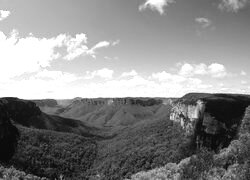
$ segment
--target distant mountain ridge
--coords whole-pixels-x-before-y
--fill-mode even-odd
[[[52,130],[62,132],[66,132],[73,133],[85,136],[93,136],[92,131],[96,131],[97,129],[90,127],[86,126],[83,122],[67,118],[60,117],[55,115],[49,115],[41,111],[39,107],[33,102],[28,100],[24,100],[16,98],[0,98],[0,103],[5,107],[5,111],[13,122],[15,124],[19,124],[23,126],[32,128],[41,129]],[[56,105],[54,101],[52,100],[46,100],[46,106],[49,105]],[[42,104],[41,101],[40,104]]]
[[[133,124],[145,119],[154,119],[160,116],[164,116],[164,107],[172,102],[172,98],[95,98],[91,99],[83,98],[75,98],[71,100],[33,100],[40,108],[44,112],[50,114],[57,115],[62,117],[76,119],[86,123],[92,126],[101,127],[126,126]]]

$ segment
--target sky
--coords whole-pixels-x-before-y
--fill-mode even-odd
[[[226,93],[242,93],[250,94],[250,81],[249,77],[250,57],[250,0],[73,0],[0,0],[0,97],[17,97],[27,99],[53,98],[60,99],[79,97],[95,98],[96,97],[179,97],[191,92]]]

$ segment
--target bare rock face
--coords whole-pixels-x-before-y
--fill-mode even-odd
[[[180,124],[185,131],[187,136],[192,137],[197,147],[203,146],[208,147],[215,150],[228,146],[231,141],[236,135],[242,119],[246,108],[250,103],[250,99],[248,96],[238,95],[216,94],[214,95],[210,94],[202,95],[202,98],[199,98],[200,93],[195,100],[195,94],[192,94],[192,103],[190,100],[183,98],[172,104],[173,105],[170,116],[170,120],[174,121]]]
[[[197,104],[193,105],[194,104],[184,104],[180,102],[178,102],[175,104],[173,104],[173,108],[171,109],[170,120],[174,121],[180,124],[185,131],[187,135],[191,135],[194,133],[195,125],[198,119],[202,117],[200,116],[204,116],[204,111],[205,107],[204,102],[200,101],[198,101]]]
[[[7,110],[4,103],[0,101],[0,161],[3,162],[7,162],[13,155],[16,149],[17,145],[18,137],[19,137],[19,133],[16,127],[12,125],[11,120],[11,119]]]

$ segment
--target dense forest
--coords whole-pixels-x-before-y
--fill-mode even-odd
[[[35,174],[42,177],[46,177],[52,179],[59,178],[62,174],[65,178],[72,179],[84,179],[87,175],[88,170],[91,169],[92,165],[97,154],[97,144],[91,140],[78,135],[66,133],[61,133],[52,131],[31,129],[19,126],[18,126],[21,136],[18,144],[17,151],[12,159],[10,163],[14,165],[17,168],[29,173]]]
[[[180,124],[169,119],[171,108],[171,104],[156,106],[153,109],[161,115],[157,118],[148,118],[125,126],[107,127],[102,129],[90,127],[81,122],[53,115],[49,115],[42,112],[33,104],[27,101],[17,100],[19,105],[14,104],[16,99],[4,99],[0,107],[5,114],[2,112],[0,120],[9,124],[7,128],[0,137],[0,144],[5,142],[4,135],[9,136],[5,132],[10,127],[14,128],[16,135],[14,139],[12,157],[9,161],[1,159],[0,178],[39,179],[42,177],[50,179],[66,179],[117,180],[127,178],[135,180],[165,178],[173,179],[176,177],[183,179],[208,179],[215,176],[224,179],[232,174],[239,179],[249,178],[250,147],[249,142],[249,121],[250,113],[249,108],[240,126],[237,135],[228,147],[215,153],[210,149],[203,148],[197,149],[193,138],[187,135]],[[37,111],[34,115],[26,107],[19,108],[20,103],[22,107],[28,105]],[[185,96],[195,100],[195,94]],[[137,109],[139,105],[131,105],[130,109]],[[2,122],[1,128],[6,129],[4,124]],[[6,152],[1,152],[3,158]],[[209,96],[201,94],[202,97]],[[7,103],[11,100],[11,105]],[[23,109],[28,112],[22,112]],[[37,127],[42,124],[41,128]],[[37,125],[34,123],[38,121]]]

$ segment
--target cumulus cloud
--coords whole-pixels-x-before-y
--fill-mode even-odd
[[[131,72],[123,72],[121,76],[122,77],[131,77],[136,76],[139,74],[134,70],[129,71]]]
[[[164,71],[162,72],[153,73],[151,77],[154,79],[156,79],[160,81],[160,82],[169,81],[173,82],[178,83],[184,82],[186,79],[185,77],[178,75],[168,73]]]
[[[213,76],[211,77],[221,78],[225,77],[227,75],[226,68],[225,69],[224,65],[216,63],[214,63],[208,66],[208,74],[210,74]]]
[[[86,47],[87,41],[87,39],[86,34],[80,33],[82,34],[76,34],[75,38],[70,37],[72,36],[65,37],[65,44],[67,48],[67,55],[63,57],[67,60],[72,60],[82,55],[87,53],[88,49],[87,45]]]
[[[4,20],[5,19],[11,14],[10,11],[0,10],[0,21]]]
[[[212,22],[210,19],[202,17],[198,17],[200,18],[196,18],[195,21],[200,24],[202,28],[206,28],[211,26]]]
[[[17,81],[13,80],[3,83],[1,83],[0,92],[2,96],[17,96],[21,98],[72,98],[77,96],[84,97],[129,97],[127,96],[136,97],[179,97],[190,92],[207,92],[211,93],[226,92],[235,92],[240,93],[239,86],[235,86],[237,89],[232,88],[232,82],[229,87],[227,82],[223,80],[223,86],[218,86],[218,81],[211,82],[210,80],[206,82],[206,80],[201,77],[190,77],[185,75],[181,75],[177,72],[173,73],[167,71],[155,72],[148,76],[142,75],[134,70],[130,72],[124,72],[120,75],[116,77],[114,75],[114,71],[107,68],[87,72],[85,76],[79,76],[66,72],[43,69],[29,76],[29,78],[23,78]],[[207,65],[207,71],[219,71],[220,67],[215,65],[212,65],[209,70]],[[123,75],[133,75],[129,78],[121,78]],[[243,80],[240,84],[244,85]]]
[[[164,14],[164,8],[168,6],[170,6],[168,5],[175,2],[175,0],[145,0],[147,1],[143,4],[139,6],[139,10],[142,11],[148,8],[152,9],[150,10],[155,10],[159,12],[161,15]]]
[[[93,72],[87,71],[87,76],[86,74],[85,79],[92,79],[96,77],[98,77],[106,79],[111,79],[113,77],[114,71],[107,68],[103,68],[103,69],[92,71]]]
[[[218,7],[219,9],[224,10],[230,12],[235,12],[235,13],[247,6],[249,4],[249,0],[221,0],[221,1]]]
[[[23,38],[19,37],[18,30],[13,30],[9,35],[5,35],[4,33],[0,31],[0,47],[1,51],[0,56],[0,76],[4,76],[6,79],[15,77],[20,75],[24,73],[29,73],[38,71],[42,67],[46,67],[50,66],[51,61],[60,57],[59,53],[55,51],[55,48],[63,46],[64,41],[66,37],[65,35],[58,35],[57,37],[49,38],[38,38],[30,36]]]
[[[87,38],[85,34],[81,33],[74,36],[64,34],[60,34],[57,36],[49,38],[38,38],[31,34],[25,37],[20,37],[18,30],[13,30],[10,34],[6,34],[0,31],[0,47],[1,51],[0,56],[0,71],[1,81],[9,79],[27,73],[37,72],[42,68],[46,68],[50,66],[52,61],[60,58],[71,61],[80,56],[84,56],[89,55],[90,50],[94,55],[96,49],[104,47],[110,46],[110,42],[105,41],[98,43],[91,49],[87,48]]]
[[[209,75],[215,78],[222,78],[227,76],[228,74],[224,65],[217,63],[213,63],[209,65],[203,64],[204,63],[198,64],[194,64],[184,63],[181,67],[179,71],[179,74],[183,76],[188,76],[190,77],[196,75]]]

